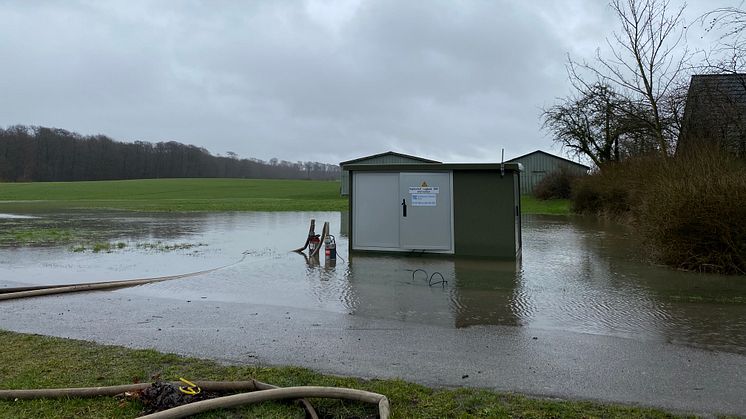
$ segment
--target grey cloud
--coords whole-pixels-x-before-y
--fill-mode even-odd
[[[608,24],[601,2],[589,0],[548,1],[368,1],[345,3],[287,1],[263,2],[157,2],[139,1],[105,2],[0,2],[0,92],[0,126],[19,123],[58,126],[86,134],[104,133],[118,139],[158,141],[171,139],[203,146],[216,153],[234,152],[246,157],[333,162],[391,149],[449,161],[499,159],[499,149],[505,147],[509,156],[552,145],[539,128],[538,109],[567,92],[564,66],[565,54],[600,42]]]

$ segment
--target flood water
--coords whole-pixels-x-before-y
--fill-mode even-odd
[[[328,311],[342,314],[456,328],[500,325],[566,331],[660,341],[746,355],[746,282],[744,278],[681,272],[645,263],[635,251],[635,238],[621,226],[587,217],[525,216],[523,222],[523,256],[517,263],[455,258],[348,254],[345,230],[346,214],[336,212],[218,213],[188,213],[184,214],[74,211],[64,213],[2,214],[0,228],[5,231],[41,228],[83,232],[80,245],[101,241],[124,244],[107,252],[72,251],[77,244],[13,247],[0,241],[0,288],[32,284],[55,284],[141,278],[185,273],[227,265],[224,269],[198,276],[109,292],[144,298],[223,301]],[[316,219],[318,232],[324,220],[330,222],[340,256],[333,262],[322,256],[314,260],[288,251],[303,244],[311,218]]]

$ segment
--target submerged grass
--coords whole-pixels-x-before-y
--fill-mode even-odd
[[[41,227],[37,228],[29,227],[15,227],[7,229],[0,229],[0,245],[26,246],[69,243],[74,241],[79,237],[74,230],[65,228],[47,228]]]
[[[385,394],[391,400],[393,417],[408,418],[504,417],[541,418],[671,418],[676,416],[658,410],[584,402],[539,399],[478,389],[434,389],[399,380],[365,380],[324,375],[302,368],[221,365],[211,361],[160,353],[152,350],[135,350],[119,347],[98,345],[89,342],[0,331],[0,336],[5,348],[0,354],[0,385],[5,389],[99,386],[146,382],[157,376],[164,380],[193,379],[218,380],[242,380],[253,378],[280,386],[317,385],[356,388]],[[0,401],[0,417],[30,418],[87,417],[128,418],[137,416],[143,410],[140,401],[101,397],[89,399],[37,400],[25,401]],[[292,404],[280,403],[264,403],[231,410],[200,415],[199,418],[251,417],[294,418],[303,417],[302,409]],[[367,404],[318,399],[312,402],[323,418],[375,417],[376,408]]]
[[[73,247],[70,249],[74,252],[83,252],[90,251],[94,253],[110,253],[114,251],[123,249],[127,247],[127,243],[123,242],[98,242],[88,245],[80,244]]]
[[[160,241],[154,242],[138,243],[134,246],[139,249],[150,250],[152,251],[163,252],[192,249],[196,247],[209,246],[205,243],[175,243],[171,244]]]

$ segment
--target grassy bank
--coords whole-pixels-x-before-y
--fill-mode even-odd
[[[95,208],[146,211],[335,211],[347,209],[347,199],[339,196],[339,182],[290,180],[238,179],[149,179],[143,180],[77,182],[0,183],[0,210],[8,211],[29,209],[84,208]]]
[[[571,201],[568,199],[555,199],[541,200],[529,195],[521,195],[521,212],[525,214],[565,215],[571,214]]]
[[[434,389],[398,380],[363,380],[322,375],[306,369],[290,367],[226,366],[209,361],[164,354],[149,350],[135,350],[94,344],[87,342],[0,331],[5,348],[0,354],[0,386],[4,389],[55,387],[104,386],[149,381],[154,374],[165,380],[191,379],[238,380],[253,378],[281,386],[318,385],[357,388],[386,394],[392,403],[393,417],[406,418],[428,417],[433,418],[463,417],[586,418],[642,417],[661,418],[674,416],[661,411],[584,402],[547,400],[475,389]],[[12,401],[0,401],[0,417],[27,418],[93,417],[135,417],[143,409],[139,401],[108,398],[87,399]],[[232,411],[207,414],[199,417],[255,417],[292,418],[303,417],[302,409],[291,404],[267,403]],[[370,417],[377,411],[370,405],[330,400],[312,400],[321,415],[332,418]]]

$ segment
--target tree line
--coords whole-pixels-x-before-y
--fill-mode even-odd
[[[274,158],[267,162],[252,158],[240,158],[230,151],[227,156],[214,156],[206,149],[173,141],[153,143],[137,141],[131,143],[116,141],[103,135],[84,136],[63,129],[34,126],[15,125],[4,129],[0,126],[0,181],[10,182],[29,181],[76,181],[166,178],[245,178],[339,180],[340,166],[316,162],[291,162]]]

